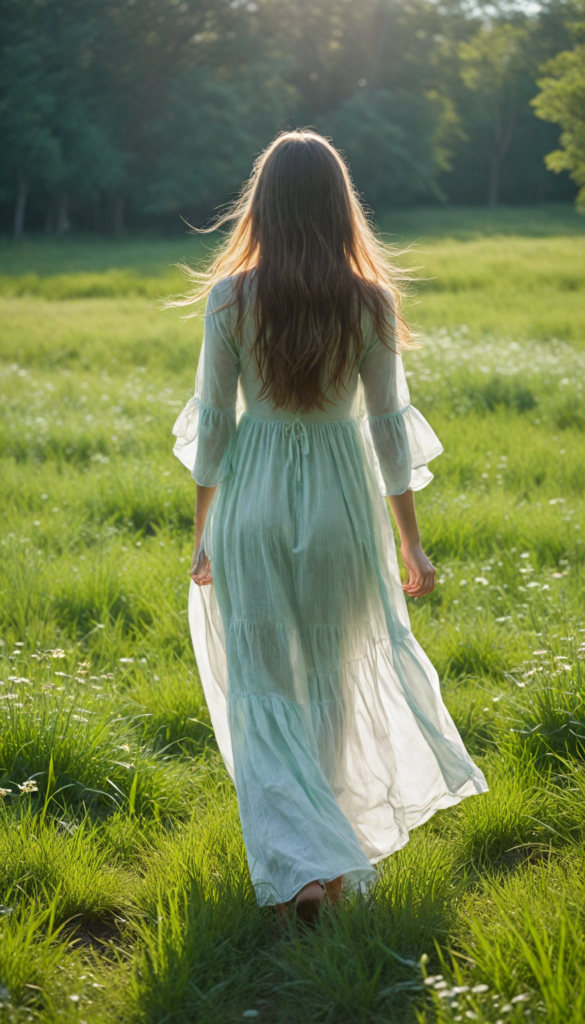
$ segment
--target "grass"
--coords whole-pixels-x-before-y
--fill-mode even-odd
[[[159,311],[156,297],[168,287],[166,266],[186,253],[182,242],[34,242],[0,248],[3,275],[0,452],[2,474],[0,622],[0,1004],[5,1020],[98,1024],[221,1024],[254,1019],[272,1024],[448,1024],[452,1021],[581,1023],[584,1015],[585,719],[585,603],[583,592],[585,506],[584,332],[579,297],[583,222],[563,207],[521,211],[422,211],[402,214],[401,232],[420,239],[436,281],[420,290],[416,315],[425,325],[425,346],[406,360],[413,397],[446,445],[432,485],[417,497],[424,541],[438,568],[438,588],[430,598],[410,606],[413,628],[440,672],[445,699],[471,753],[487,775],[491,793],[440,813],[412,834],[409,846],[381,865],[375,892],[326,914],[314,933],[280,932],[268,911],[257,909],[249,880],[234,794],[215,746],[188,635],[186,604],[192,536],[193,483],[170,453],[170,428],[192,388],[202,324]],[[547,320],[533,330],[547,293]],[[21,281],[38,273],[35,290]],[[570,272],[579,285],[562,289]]]
[[[538,207],[458,210],[440,207],[387,213],[380,221],[388,239],[413,249],[402,258],[421,278],[406,306],[409,317],[423,333],[440,326],[456,329],[464,327],[476,341],[488,334],[526,341],[564,340],[580,347],[585,337],[585,221],[570,205],[546,204]],[[77,359],[88,333],[80,329],[81,309],[92,317],[103,317],[104,365],[109,364],[111,335],[126,348],[141,344],[144,333],[152,342],[156,336],[167,350],[171,369],[178,371],[185,362],[184,332],[164,330],[158,310],[160,297],[180,290],[184,284],[174,264],[179,261],[194,263],[213,247],[213,238],[197,238],[178,232],[177,240],[130,240],[119,243],[80,239],[0,241],[0,308],[10,327],[6,356],[21,362]],[[54,345],[47,346],[46,316],[55,320]],[[19,298],[27,296],[25,318]],[[103,298],[113,300],[105,310]]]

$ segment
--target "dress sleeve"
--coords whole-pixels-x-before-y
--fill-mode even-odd
[[[411,403],[401,356],[376,337],[363,355],[360,366],[360,374],[363,386],[366,411],[366,428],[369,432],[376,457],[380,487],[384,496],[397,495],[409,490],[420,490],[433,479],[427,464],[444,450],[440,441],[421,413]]]
[[[189,470],[197,483],[203,486],[214,486],[220,483],[228,473],[232,448],[235,438],[237,389],[240,372],[240,355],[229,325],[234,306],[224,306],[227,296],[219,294],[217,285],[208,298],[205,316],[204,338],[196,376],[195,394],[180,414],[172,430],[176,438],[173,452]]]

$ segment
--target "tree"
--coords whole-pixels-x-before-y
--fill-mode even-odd
[[[435,143],[437,111],[433,102],[423,97],[395,94],[383,89],[370,92],[364,89],[342,102],[330,120],[324,123],[325,131],[332,136],[334,144],[346,153],[357,186],[371,206],[407,204],[421,198],[440,196],[436,183],[436,174],[440,164],[438,148]]]
[[[498,204],[502,169],[513,138],[521,108],[526,104],[530,93],[531,79],[526,75],[528,50],[530,41],[530,29],[527,24],[504,23],[485,24],[470,41],[460,43],[459,52],[462,63],[461,75],[464,86],[476,96],[474,119],[481,129],[488,158],[488,205],[493,208]]]
[[[247,77],[241,76],[235,81],[220,75],[211,67],[182,68],[172,83],[163,116],[152,120],[146,130],[144,141],[144,179],[141,185],[140,209],[146,213],[173,215],[178,220],[179,213],[198,222],[205,220],[214,209],[239,190],[241,183],[249,174],[254,157],[272,138],[275,126],[286,116],[287,91],[278,76],[268,67],[252,69]]]
[[[16,44],[4,46],[0,65],[0,178],[5,196],[13,202],[13,235],[18,238],[24,232],[27,204],[31,183],[38,181],[50,186],[57,178],[61,168],[61,147],[50,122],[55,105],[53,84],[44,71],[42,54],[37,40],[29,37]]]
[[[561,52],[544,66],[545,77],[537,81],[541,92],[531,101],[539,118],[560,125],[562,130],[560,138],[561,148],[551,152],[545,157],[546,167],[557,173],[567,170],[579,188],[577,199],[578,208],[585,213],[585,43],[568,50]],[[575,32],[582,30],[582,26],[576,25]]]
[[[59,140],[62,154],[61,167],[54,181],[53,226],[56,234],[63,234],[71,228],[70,218],[73,204],[97,197],[102,191],[115,186],[120,179],[122,171],[122,156],[113,144],[105,127],[97,123],[90,104],[82,94],[67,90],[67,82],[63,82],[58,94],[53,120],[54,131]]]

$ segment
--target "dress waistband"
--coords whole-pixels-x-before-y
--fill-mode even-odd
[[[287,421],[269,417],[258,416],[245,412],[242,415],[241,420],[251,420],[266,424],[277,425],[283,428],[283,433],[288,439],[288,452],[286,464],[287,468],[294,464],[294,475],[295,481],[299,481],[301,476],[302,458],[310,454],[310,433],[317,428],[338,428],[343,425],[355,424],[360,418],[356,416],[339,420],[319,421],[307,421],[297,417],[292,420]]]

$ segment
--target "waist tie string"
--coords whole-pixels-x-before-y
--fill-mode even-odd
[[[291,465],[295,460],[295,480],[300,480],[301,474],[301,455],[308,455],[310,451],[309,439],[307,430],[305,425],[298,417],[297,419],[285,425],[285,432],[289,437],[289,449],[287,461],[287,466]]]

